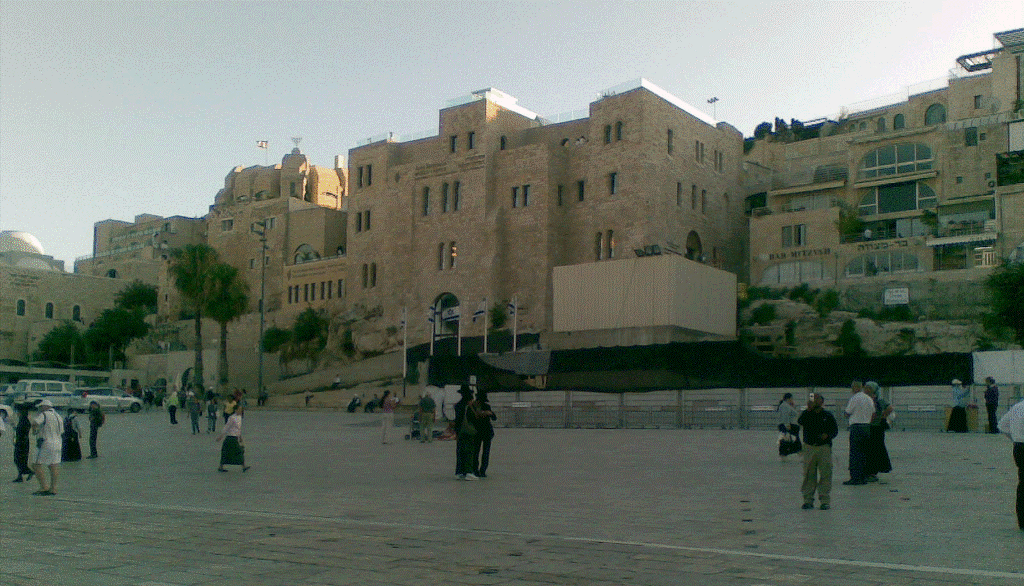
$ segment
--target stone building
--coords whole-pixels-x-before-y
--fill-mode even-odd
[[[104,310],[113,307],[115,295],[130,282],[120,279],[68,273],[64,271],[63,262],[46,255],[40,242],[32,235],[24,232],[0,231],[0,359],[10,359],[25,362],[30,361],[41,339],[52,329],[68,321],[76,323],[81,331]]]
[[[643,79],[603,93],[586,114],[563,122],[549,122],[519,105],[513,97],[492,88],[477,91],[441,110],[437,135],[403,142],[392,136],[353,148],[349,154],[345,255],[338,258],[289,259],[284,268],[283,316],[312,306],[337,313],[351,307],[380,308],[382,325],[399,326],[402,309],[407,307],[410,342],[427,342],[432,327],[436,336],[453,335],[442,318],[461,310],[466,336],[481,336],[483,328],[466,320],[486,297],[489,305],[517,300],[519,331],[542,332],[552,331],[552,272],[554,267],[657,254],[675,254],[735,272],[742,271],[746,256],[741,187],[742,135],[733,126],[715,121]]]
[[[840,290],[853,306],[880,308],[886,305],[906,305],[933,317],[977,317],[983,300],[982,281],[1003,258],[1024,258],[1024,176],[1020,151],[1024,150],[1024,103],[1021,94],[1024,29],[995,34],[998,48],[960,57],[948,80],[911,88],[906,99],[865,106],[835,121],[825,120],[782,129],[755,142],[744,158],[746,203],[750,216],[750,284],[791,288],[801,283]]]
[[[130,282],[136,280],[155,285],[160,281],[161,274],[172,250],[205,241],[206,224],[204,218],[191,218],[180,216],[164,217],[148,214],[135,216],[134,223],[111,219],[98,222],[94,225],[94,241],[92,254],[76,258],[74,272],[93,276],[123,279]]]

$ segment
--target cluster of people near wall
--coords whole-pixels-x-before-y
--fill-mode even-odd
[[[180,407],[188,413],[192,435],[202,434],[201,420],[205,413],[206,421],[206,433],[216,433],[218,414],[223,420],[223,429],[217,440],[222,443],[220,463],[217,471],[226,472],[226,465],[240,466],[243,472],[250,468],[245,461],[245,447],[242,435],[242,419],[248,403],[248,393],[246,389],[237,388],[230,394],[222,398],[213,390],[205,391],[198,386],[186,391],[173,390],[162,400],[168,412],[170,424],[177,425],[177,412]],[[266,403],[264,390],[259,396],[256,404],[261,405]]]
[[[800,451],[803,456],[803,475],[801,486],[803,509],[813,509],[816,495],[821,510],[831,509],[832,467],[832,442],[839,434],[837,419],[824,407],[825,397],[818,393],[812,393],[803,412],[798,410],[791,393],[785,393],[778,405],[779,453],[781,458]],[[891,472],[893,468],[885,441],[885,432],[890,429],[895,417],[893,407],[879,395],[879,383],[855,381],[851,386],[851,395],[844,410],[849,426],[849,453],[848,466],[850,477],[842,485],[859,486],[879,482],[878,475]],[[1018,483],[1016,495],[1016,511],[1019,528],[1024,531],[1024,400],[1017,403],[1000,419],[996,420],[999,392],[993,377],[987,377],[984,396],[987,410],[989,433],[1005,433],[1013,442],[1013,458],[1018,470]],[[947,431],[968,432],[967,408],[970,403],[970,388],[959,380],[953,379],[953,403],[947,426]],[[802,429],[802,442],[795,444],[795,439]]]

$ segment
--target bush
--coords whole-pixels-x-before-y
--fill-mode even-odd
[[[839,306],[839,295],[837,291],[829,290],[817,297],[813,304],[815,309],[821,317],[825,317]]]
[[[775,305],[766,303],[759,306],[752,311],[750,320],[752,324],[763,325],[768,324],[776,318],[777,311]]]
[[[843,325],[835,343],[839,348],[843,356],[863,356],[865,353],[862,347],[862,342],[861,338],[857,332],[854,320],[848,319]]]

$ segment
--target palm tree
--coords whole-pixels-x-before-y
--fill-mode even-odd
[[[190,244],[181,249],[175,250],[172,256],[169,272],[177,288],[193,313],[195,321],[195,345],[194,382],[203,386],[202,331],[202,315],[211,296],[212,271],[219,259],[216,250],[205,244]]]
[[[228,381],[227,334],[227,324],[245,313],[248,307],[247,283],[241,279],[237,268],[224,262],[213,266],[210,272],[210,295],[205,306],[206,314],[220,324],[220,339],[219,382],[224,387]]]

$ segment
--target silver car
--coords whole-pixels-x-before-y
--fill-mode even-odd
[[[86,411],[91,402],[96,401],[102,410],[138,413],[142,408],[143,404],[141,400],[124,392],[119,389],[106,387],[78,388],[77,393],[68,405],[68,410]]]

